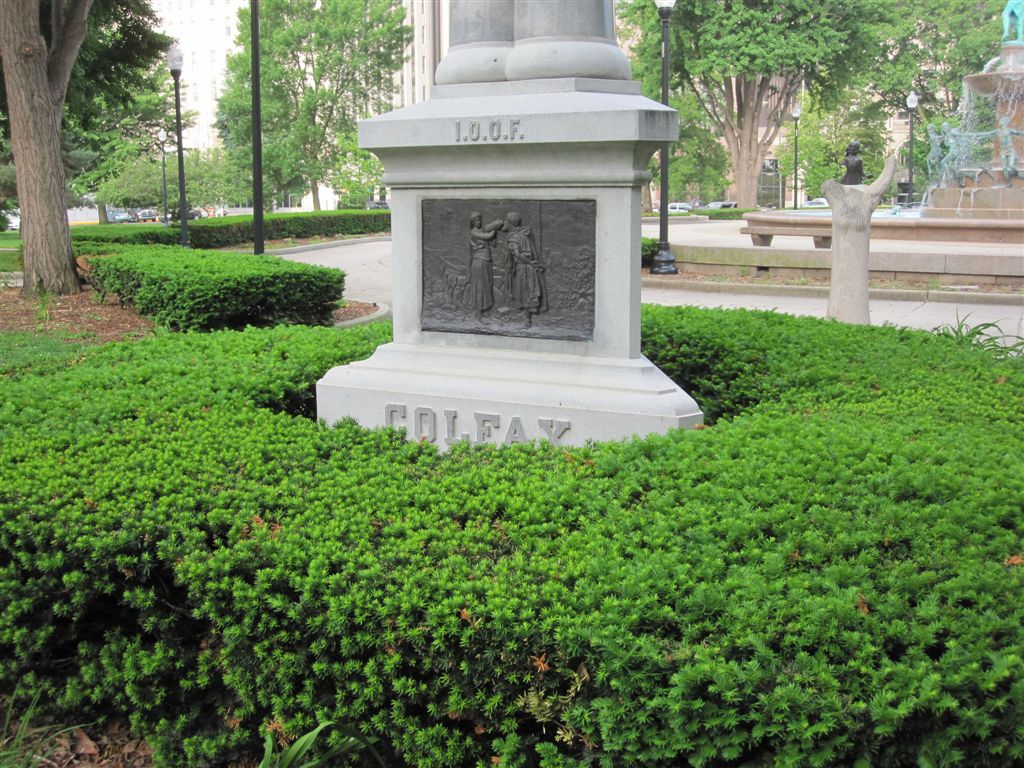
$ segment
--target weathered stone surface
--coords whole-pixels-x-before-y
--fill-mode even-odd
[[[853,324],[870,324],[869,299],[869,260],[871,216],[895,176],[895,160],[890,157],[878,178],[870,185],[844,185],[832,179],[823,183],[822,189],[832,209],[832,227],[833,235],[831,276],[827,317]]]
[[[592,200],[444,200],[424,200],[422,216],[423,266],[422,330],[584,341],[593,339],[594,324],[596,203]],[[478,235],[471,222],[474,217],[479,228],[496,224],[501,228]],[[514,229],[508,226],[509,213],[519,213],[521,225]],[[524,254],[517,242],[532,246],[532,260]]]

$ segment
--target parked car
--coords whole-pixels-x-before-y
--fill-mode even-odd
[[[803,205],[803,207],[808,208],[829,208],[830,206],[826,198],[816,198],[806,201]]]
[[[731,208],[736,208],[738,204],[734,201],[713,201],[703,206],[705,209],[712,210]]]
[[[20,214],[18,210],[13,210],[2,214],[6,217],[8,230],[19,231],[20,229]]]
[[[676,213],[685,213],[691,211],[693,207],[689,204],[684,202],[670,202],[668,209],[669,214]]]
[[[144,222],[159,222],[159,216],[156,211],[149,209],[143,209],[138,212],[137,221]]]
[[[133,220],[131,215],[125,211],[117,209],[112,209],[108,211],[107,216],[108,222],[112,224],[121,223],[131,223]]]
[[[389,210],[390,207],[388,201],[377,201],[371,200],[367,202],[366,208],[370,210]]]

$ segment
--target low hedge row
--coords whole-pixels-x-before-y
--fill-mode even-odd
[[[76,716],[123,711],[156,748],[159,766],[213,766],[258,750],[260,729],[297,734],[328,718],[352,723],[382,739],[394,766],[809,766],[1017,766],[1024,762],[1024,515],[1024,368],[919,332],[849,326],[764,313],[644,308],[644,351],[694,394],[710,415],[710,428],[572,450],[549,447],[456,448],[445,457],[388,431],[322,427],[308,418],[313,383],[329,366],[367,356],[389,331],[379,325],[349,331],[295,327],[163,336],[142,343],[106,346],[61,369],[23,361],[6,373],[0,411],[0,681],[9,692],[16,681]]]
[[[724,209],[696,209],[691,212],[692,215],[706,216],[711,220],[741,220],[744,214],[758,209],[722,208]]]
[[[122,302],[133,305],[139,313],[152,318],[159,324],[178,330],[204,330],[262,325],[284,322],[319,324],[328,322],[342,297],[345,275],[339,270],[296,263],[272,256],[203,251],[169,246],[123,246],[107,243],[77,242],[75,252],[90,263],[90,279],[100,295],[116,294]]]
[[[384,232],[390,230],[390,210],[350,210],[307,213],[266,214],[264,224],[264,237],[268,240],[295,238],[326,237]],[[167,227],[159,224],[147,225],[94,225],[71,228],[74,241],[114,242],[126,244],[152,244],[175,245],[180,243],[180,228],[177,224]],[[218,248],[254,242],[252,216],[232,216],[212,219],[202,219],[190,222],[188,227],[190,244],[196,248]]]

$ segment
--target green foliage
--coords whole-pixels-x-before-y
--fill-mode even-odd
[[[720,209],[695,209],[692,213],[693,215],[706,216],[711,220],[717,221],[736,220],[742,219],[744,214],[757,209],[739,208],[722,208]]]
[[[251,197],[251,175],[231,165],[223,149],[215,148],[203,151],[186,151],[186,197],[189,207],[215,207],[247,200]],[[106,203],[120,207],[161,208],[163,192],[163,169],[158,152],[127,161],[117,173],[106,178],[98,187],[97,196]],[[177,166],[176,155],[173,150],[166,157],[168,180],[168,206],[172,211],[178,207]]]
[[[75,364],[5,380],[0,412],[0,678],[9,689],[20,678],[53,709],[130,713],[133,727],[156,745],[158,766],[223,764],[261,750],[261,728],[301,735],[323,721],[357,722],[396,753],[389,765],[623,766],[1017,766],[1024,760],[1024,605],[1016,598],[1024,587],[1024,366],[924,333],[751,312],[645,307],[642,351],[698,398],[711,427],[592,447],[455,448],[445,456],[387,430],[366,431],[348,421],[331,430],[310,419],[314,384],[329,367],[367,357],[389,334],[386,326],[337,329],[285,327],[207,334],[166,334],[145,342],[98,347]]]
[[[670,150],[669,177],[669,201],[686,200],[709,200],[722,198],[728,183],[729,160],[726,152],[718,138],[715,128],[692,94],[687,94],[680,98],[673,98],[670,105],[678,111],[680,121],[678,142]],[[660,160],[657,155],[652,158],[651,165],[655,186],[660,185]]]
[[[986,63],[998,54],[1002,29],[1000,19],[1006,0],[908,0],[886,19],[882,57],[876,66],[859,74],[858,81],[891,112],[904,111],[907,95],[912,88],[919,94],[922,121],[938,115],[952,115],[957,112],[963,90],[962,77],[980,72]]]
[[[366,234],[383,232],[390,229],[390,211],[367,210],[363,211],[333,211],[310,213],[269,214],[264,217],[264,236],[268,240]],[[159,224],[149,225],[96,225],[75,227],[72,232],[74,242],[103,242],[127,244],[157,244],[172,245],[180,243],[180,230],[177,224],[167,227]],[[198,248],[219,248],[253,242],[252,216],[231,216],[212,219],[202,219],[189,222],[189,236],[192,246]]]
[[[866,72],[878,57],[888,17],[895,12],[894,0],[850,0],[841,4],[804,0],[737,0],[727,3],[716,0],[692,0],[675,6],[670,23],[670,65],[674,88],[686,87],[696,98],[730,153],[738,200],[743,205],[756,205],[756,180],[764,158],[772,146],[796,96],[805,85],[817,99],[830,104],[859,73]],[[623,18],[639,39],[634,47],[635,69],[648,90],[659,80],[661,63],[660,28],[654,5],[646,0],[632,0],[623,7]]]
[[[980,348],[1000,359],[1016,357],[1024,357],[1024,338],[1010,334],[1004,334],[998,323],[988,322],[972,325],[968,323],[969,314],[961,319],[958,314],[955,324],[947,324],[934,329],[933,333],[952,340],[960,346]]]
[[[53,764],[47,758],[55,751],[51,745],[55,738],[78,727],[64,728],[42,725],[34,725],[33,720],[38,712],[40,694],[37,692],[20,715],[16,715],[15,706],[19,690],[15,688],[0,722],[0,768],[37,768],[42,765]]]
[[[280,190],[298,187],[314,191],[314,204],[318,208],[315,188],[321,183],[339,190],[354,186],[372,187],[379,177],[379,165],[368,153],[358,148],[355,138],[357,120],[389,109],[394,87],[393,73],[400,69],[409,29],[403,25],[404,9],[397,0],[265,0],[261,5],[261,59],[264,168],[269,187]],[[239,13],[238,53],[228,57],[225,87],[218,104],[219,128],[225,144],[235,156],[251,156],[251,104],[249,8],[242,8]]]
[[[799,124],[799,156],[802,196],[808,199],[822,196],[821,184],[828,179],[840,179],[843,173],[842,162],[850,141],[860,141],[866,177],[872,180],[881,172],[888,149],[888,138],[884,116],[874,109],[862,105],[852,98],[831,111],[819,106],[805,107]],[[792,121],[788,127],[786,136],[774,152],[779,161],[780,171],[787,179],[792,180],[794,156]],[[925,166],[918,165],[918,169],[924,170]]]
[[[657,254],[659,250],[659,241],[655,238],[643,237],[641,240],[641,265],[645,268],[650,268],[654,258]]]
[[[338,270],[296,263],[272,256],[202,251],[170,246],[123,246],[101,243],[81,243],[76,246],[77,255],[89,257],[92,269],[90,278],[101,298],[108,294],[117,294],[121,302],[133,305],[139,313],[153,318],[159,324],[179,330],[206,330],[278,323],[327,323],[342,297],[345,274]]]
[[[319,725],[311,731],[303,735],[281,752],[275,750],[274,737],[269,732],[265,738],[264,756],[257,768],[330,768],[338,756],[364,749],[371,749],[378,765],[385,766],[383,761],[373,748],[372,743],[377,740],[369,740],[356,729],[344,726],[339,726],[330,721]],[[314,748],[321,732],[330,727],[340,736],[341,741],[318,757],[300,763]]]

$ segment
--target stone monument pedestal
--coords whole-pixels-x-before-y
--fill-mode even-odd
[[[637,82],[578,78],[546,79],[437,86],[432,100],[361,122],[359,143],[379,156],[385,167],[384,183],[392,189],[394,342],[378,349],[370,359],[330,370],[317,385],[318,416],[332,423],[349,415],[365,426],[405,427],[410,437],[447,447],[456,441],[511,443],[543,439],[568,446],[701,424],[702,415],[695,402],[640,353],[640,188],[648,179],[647,160],[660,143],[677,137],[676,112],[641,96]]]

